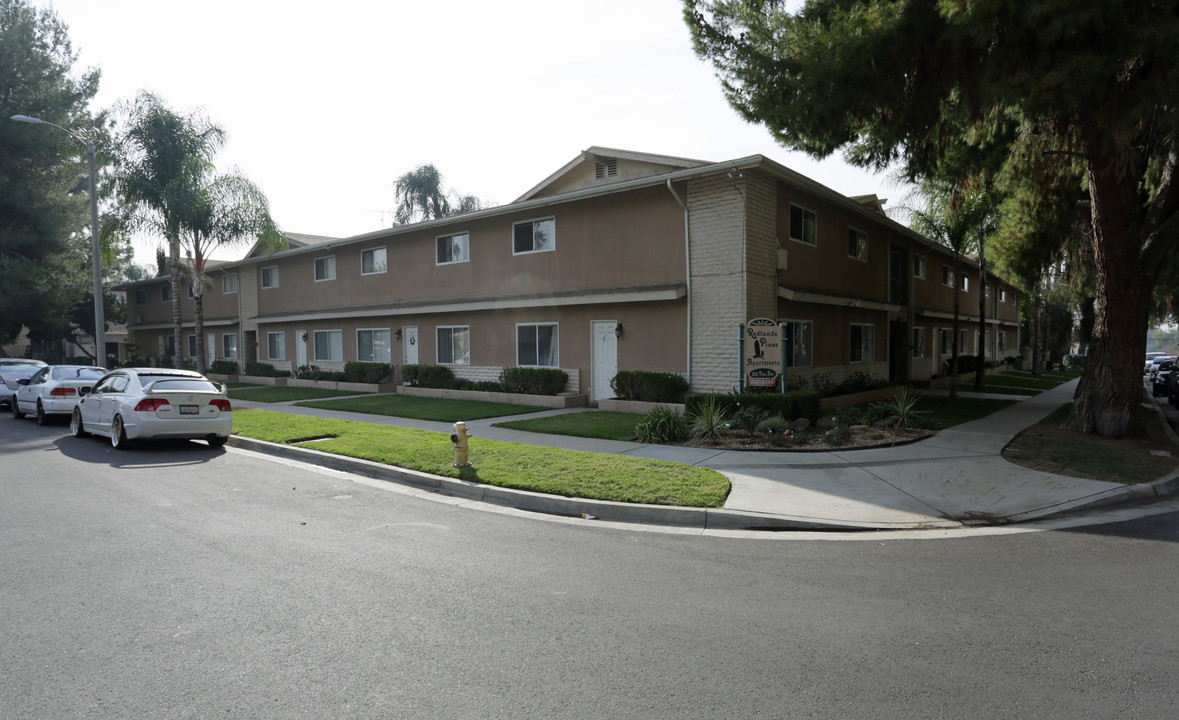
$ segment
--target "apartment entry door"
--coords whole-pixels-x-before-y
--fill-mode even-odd
[[[403,364],[418,364],[418,328],[415,326],[407,326],[403,328]]]
[[[308,334],[306,330],[295,330],[296,361],[296,369],[307,365],[307,344]]]
[[[615,333],[617,322],[613,320],[592,322],[592,364],[593,372],[591,392],[591,401],[595,402],[615,396],[610,384],[618,369],[617,346],[617,337]]]

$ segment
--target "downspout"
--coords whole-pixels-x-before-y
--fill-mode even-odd
[[[683,210],[684,220],[685,275],[686,279],[685,297],[686,301],[686,378],[690,387],[691,381],[692,323],[692,303],[691,280],[689,214],[687,206],[673,188],[671,179],[667,178],[666,186]]]

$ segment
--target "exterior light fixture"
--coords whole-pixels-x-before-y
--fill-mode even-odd
[[[401,329],[397,329],[394,334],[396,340],[399,341],[402,339],[402,331]]]
[[[621,338],[623,334],[623,327],[622,323],[617,323],[615,328],[614,333],[617,339]]]

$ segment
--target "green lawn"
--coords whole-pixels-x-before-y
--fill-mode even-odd
[[[711,469],[665,461],[610,454],[548,448],[476,438],[470,439],[471,468],[452,468],[453,451],[448,434],[358,422],[301,416],[263,410],[245,409],[234,412],[234,435],[292,445],[313,438],[315,450],[373,461],[422,472],[498,486],[563,496],[624,502],[711,508],[721,508],[731,486],[724,476]]]
[[[334,410],[410,418],[451,423],[496,417],[534,413],[544,408],[510,404],[463,400],[431,398],[389,394],[332,400],[297,403],[302,406]]]
[[[917,405],[917,410],[928,413],[925,417],[931,421],[936,429],[942,429],[984,417],[1013,404],[1016,400],[972,398],[954,398],[930,396],[922,396]]]
[[[1051,376],[1036,376],[1029,373],[1011,372],[1004,372],[987,376],[986,381],[987,387],[996,386],[1012,387],[1039,390],[1052,389],[1072,378],[1063,377],[1055,375]]]
[[[547,417],[495,423],[494,426],[539,433],[626,441],[634,438],[636,424],[643,418],[640,414],[606,411],[587,411]]]
[[[270,403],[346,396],[365,395],[363,393],[313,388],[274,386],[249,386],[247,387],[231,388],[228,393],[228,397],[235,399]]]

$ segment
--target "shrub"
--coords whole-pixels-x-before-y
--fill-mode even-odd
[[[699,406],[698,410],[690,419],[690,432],[693,439],[702,440],[716,440],[723,434],[726,428],[726,413],[714,397]]]
[[[819,395],[812,391],[792,391],[785,393],[698,394],[690,393],[684,397],[687,414],[691,415],[699,412],[699,406],[710,397],[716,397],[722,408],[734,417],[744,408],[757,408],[767,415],[776,415],[789,419],[804,417],[813,422],[817,420],[820,409]]]
[[[211,373],[225,375],[235,375],[239,373],[239,366],[237,362],[232,360],[216,360],[209,366],[208,371]]]
[[[850,430],[845,426],[837,426],[824,433],[822,437],[825,442],[832,445],[844,445],[850,438]]]
[[[556,395],[564,390],[569,376],[565,371],[553,368],[511,367],[504,367],[500,373],[499,382],[506,392],[536,395]]]
[[[405,364],[403,368],[403,379],[411,385],[429,388],[451,389],[459,387],[459,382],[455,377],[452,370],[445,366],[422,364]]]
[[[645,415],[636,426],[635,432],[640,442],[651,444],[666,444],[683,442],[688,434],[688,424],[686,418],[671,408],[665,407],[660,407]]]
[[[245,364],[245,370],[247,375],[263,377],[289,377],[291,372],[284,370],[280,370],[269,364],[257,362],[250,362]]]
[[[392,377],[393,371],[393,366],[385,363],[359,362],[349,362],[345,363],[344,378],[346,382],[367,383],[381,383]]]
[[[926,412],[916,410],[916,405],[921,397],[915,393],[911,393],[906,389],[897,395],[890,401],[874,403],[872,405],[882,416],[876,425],[906,429],[927,427],[928,423],[925,418]]]
[[[306,365],[297,367],[296,376],[299,379],[319,381],[343,381],[344,375],[342,372],[321,370],[318,366],[312,365]]]
[[[736,410],[732,415],[729,424],[731,429],[747,432],[754,432],[758,423],[770,416],[769,412],[759,407],[751,406],[743,406]]]
[[[620,399],[659,403],[682,403],[689,388],[687,380],[679,374],[644,371],[620,371],[611,381],[611,388]]]

